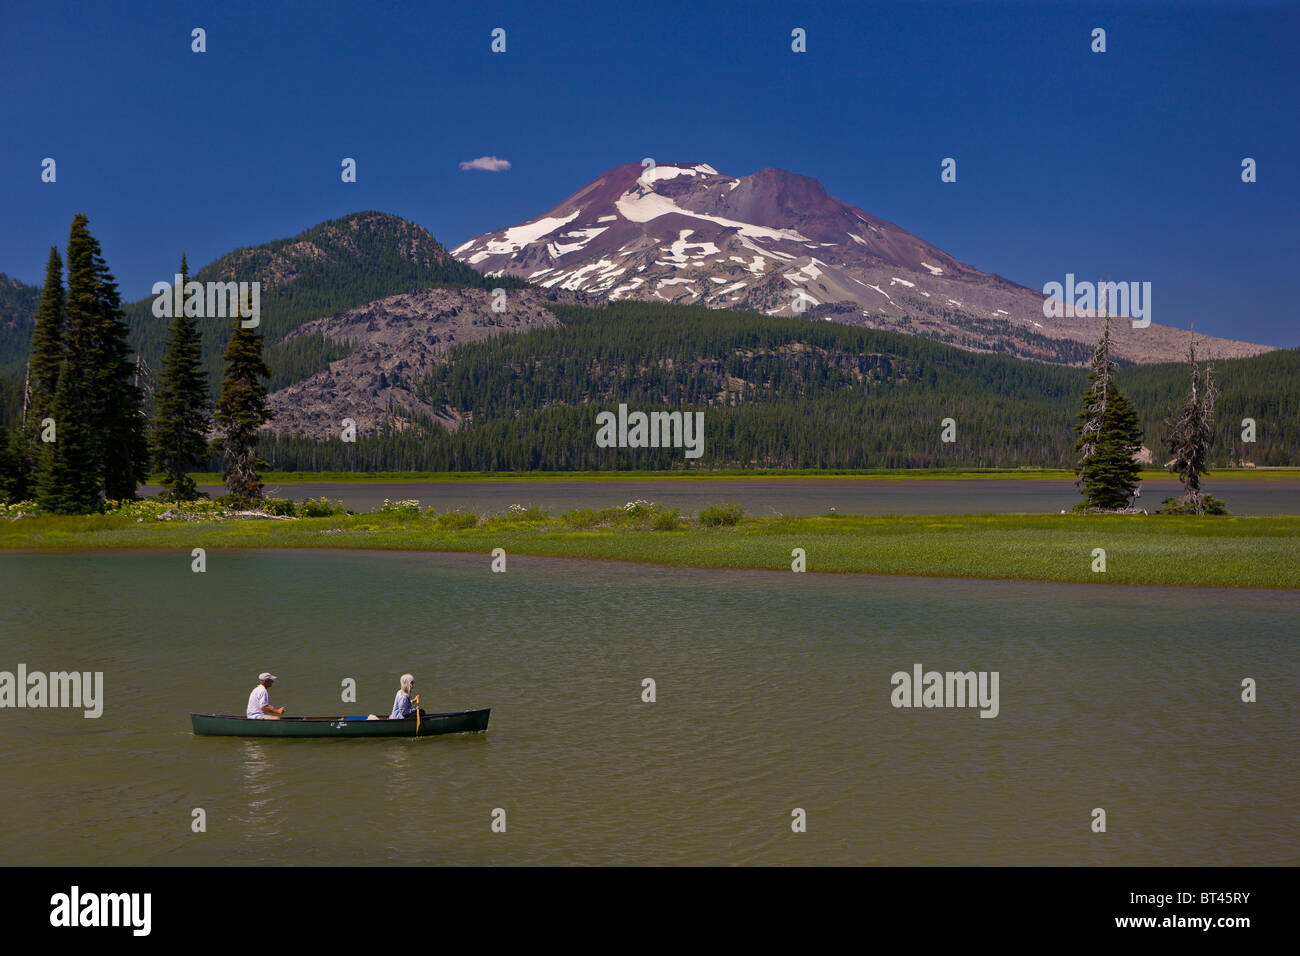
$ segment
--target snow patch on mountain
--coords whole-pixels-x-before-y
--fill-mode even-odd
[[[672,199],[654,192],[640,192],[631,189],[616,201],[616,207],[622,216],[632,222],[647,222],[665,215],[676,214],[696,218],[722,226],[739,230],[740,235],[752,238],[782,239],[806,242],[808,237],[800,235],[796,230],[769,228],[722,217],[699,213],[681,207]]]
[[[550,242],[547,247],[549,252],[554,258],[558,258],[569,253],[583,248],[595,237],[606,231],[610,227],[595,227],[591,228],[574,230],[563,234],[560,238],[566,239],[578,237],[577,241],[568,243]]]
[[[693,258],[702,258],[709,255],[716,255],[719,251],[717,246],[710,242],[688,242],[687,237],[694,234],[695,230],[685,229],[679,231],[678,239],[671,243],[668,260],[681,263],[688,260],[686,249],[697,249],[702,250]]]
[[[502,240],[488,240],[486,250],[490,256],[515,252],[532,242],[553,232],[560,227],[573,221],[580,213],[576,210],[566,217],[544,217],[533,222],[505,229]]]

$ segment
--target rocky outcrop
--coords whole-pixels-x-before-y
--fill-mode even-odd
[[[558,325],[555,315],[545,307],[549,297],[533,290],[507,290],[504,298],[505,312],[492,311],[493,293],[483,289],[428,289],[383,299],[337,315],[306,322],[287,337],[317,334],[352,347],[348,355],[307,379],[274,392],[268,399],[274,414],[271,431],[321,438],[339,437],[345,418],[355,422],[357,436],[374,433],[385,425],[400,429],[416,418],[433,419],[452,429],[461,421],[459,410],[431,406],[417,395],[417,386],[452,345],[480,340],[508,332],[519,332]]]

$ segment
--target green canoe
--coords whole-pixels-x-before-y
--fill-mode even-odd
[[[417,724],[416,718],[370,720],[354,717],[287,717],[275,720],[206,714],[191,714],[193,733],[199,736],[317,737],[352,738],[432,736],[446,734],[486,731],[491,708],[477,710],[435,714],[422,712]]]

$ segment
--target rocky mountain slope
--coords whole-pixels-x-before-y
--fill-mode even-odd
[[[297,235],[233,251],[193,273],[192,278],[200,282],[256,281],[261,283],[261,331],[268,345],[276,344],[303,323],[395,295],[432,287],[518,287],[524,284],[511,280],[490,281],[454,259],[424,227],[390,214],[366,211],[327,221]],[[169,319],[153,316],[151,297],[125,307],[132,327],[132,344],[154,369],[160,366]],[[231,321],[216,317],[199,319],[205,364],[214,386],[219,382],[220,358],[230,334]],[[170,281],[180,259],[179,249],[175,263],[162,264],[159,280]]]
[[[451,250],[454,256],[489,276],[514,276],[551,288],[579,291],[608,300],[637,299],[810,317],[925,336],[973,350],[1079,365],[1100,336],[1103,319],[1093,312],[1067,318],[1044,318],[1043,293],[967,265],[897,226],[830,196],[815,179],[769,168],[745,177],[723,175],[707,164],[665,164],[647,168],[629,163],[605,173],[536,219],[477,237]],[[1185,356],[1187,333],[1158,323],[1139,329],[1124,320],[1114,324],[1118,356],[1136,362],[1175,361]],[[1220,339],[1206,339],[1206,350],[1222,358],[1269,352],[1269,347]]]
[[[428,289],[383,299],[301,325],[286,338],[321,336],[351,347],[348,355],[308,378],[273,393],[268,399],[275,416],[270,425],[272,431],[321,439],[340,436],[344,417],[355,422],[357,435],[375,434],[385,422],[399,430],[416,418],[432,419],[453,430],[461,423],[458,411],[432,406],[417,395],[416,387],[453,344],[479,341],[505,333],[557,326],[556,316],[543,305],[557,297],[532,290],[507,291],[506,312],[493,312],[490,291],[469,289]]]

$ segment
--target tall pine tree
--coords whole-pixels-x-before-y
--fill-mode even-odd
[[[1080,456],[1076,467],[1077,481],[1088,509],[1117,510],[1127,507],[1134,495],[1139,481],[1140,465],[1135,456],[1142,448],[1142,428],[1136,412],[1120,391],[1114,379],[1115,364],[1110,357],[1111,334],[1110,320],[1107,316],[1101,339],[1093,354],[1086,388],[1076,430],[1080,434],[1075,447]]]
[[[30,397],[26,415],[28,423],[37,424],[49,414],[57,384],[58,371],[64,357],[64,340],[65,304],[62,277],[62,262],[57,247],[51,247],[47,267],[46,277],[36,315],[31,343],[29,371]]]
[[[99,244],[89,232],[87,216],[79,214],[72,221],[66,258],[68,279],[61,359],[49,414],[56,422],[56,441],[45,448],[38,485],[38,496],[46,510],[66,513],[99,510],[101,499],[134,499],[137,484],[146,479],[148,460],[141,392],[135,382],[135,367],[127,339],[128,329],[115,281],[102,257]],[[97,491],[91,496],[86,489],[93,486]]]
[[[43,459],[37,481],[37,502],[44,511],[57,514],[88,514],[102,510],[98,447],[91,418],[86,412],[92,402],[90,383],[92,377],[80,352],[70,347],[68,359],[61,365],[50,415],[55,421],[55,440],[43,446]]]
[[[9,475],[8,492],[10,500],[25,500],[34,492],[35,478],[47,451],[39,440],[45,420],[51,417],[59,370],[64,360],[64,327],[66,318],[61,259],[57,247],[51,247],[45,280],[35,318],[28,363],[23,418],[11,436],[6,456]]]
[[[24,500],[29,496],[29,472],[27,466],[27,458],[28,448],[20,430],[11,431],[0,426],[0,503],[9,503]]]
[[[201,337],[196,320],[177,307],[168,335],[163,366],[156,393],[156,407],[151,436],[151,450],[155,465],[163,475],[161,483],[167,489],[165,495],[176,501],[192,500],[198,496],[195,483],[186,471],[206,460],[207,449],[208,401],[206,382],[201,363]],[[183,255],[180,273],[180,293],[173,301],[181,297],[188,279],[187,261]]]
[[[68,285],[61,357],[51,378],[56,382],[47,416],[53,419],[54,441],[43,445],[37,484],[37,500],[43,510],[54,513],[92,513],[102,509],[102,462],[96,429],[104,414],[96,390],[98,322],[93,240],[89,235],[84,214],[73,218],[67,252]]]
[[[1084,488],[1090,507],[1108,510],[1119,510],[1129,506],[1137,490],[1141,465],[1137,457],[1143,446],[1143,432],[1138,415],[1126,398],[1112,383],[1099,441],[1088,469],[1089,483]]]
[[[128,341],[129,329],[116,282],[101,254],[98,242],[85,233],[93,245],[95,288],[97,347],[96,391],[100,406],[99,428],[104,494],[110,501],[135,499],[137,486],[147,480],[149,472],[148,425],[143,406],[143,393],[137,382],[137,365]]]
[[[267,465],[257,457],[258,430],[272,417],[266,401],[267,390],[265,381],[271,374],[262,357],[262,339],[254,329],[244,328],[241,322],[236,322],[233,334],[224,354],[225,371],[213,420],[218,437],[213,446],[223,455],[223,478],[226,488],[231,494],[250,501],[261,500],[263,485],[258,472]]]

